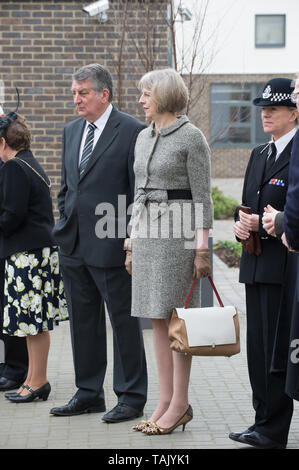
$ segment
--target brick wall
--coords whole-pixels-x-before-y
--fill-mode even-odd
[[[136,85],[140,77],[150,68],[158,68],[167,67],[168,31],[166,24],[166,0],[128,0],[110,0],[109,18],[107,23],[101,25],[95,17],[88,17],[81,8],[92,1],[58,1],[54,0],[42,1],[0,1],[0,78],[5,83],[5,98],[4,109],[14,110],[16,97],[13,87],[18,87],[21,97],[21,105],[19,112],[27,118],[33,134],[32,150],[45,168],[52,181],[52,192],[54,205],[60,181],[61,139],[62,130],[65,123],[76,118],[70,90],[72,73],[83,65],[94,62],[98,62],[109,68],[114,80],[114,104],[120,109],[138,117],[143,120],[143,114],[137,103],[139,94]],[[122,53],[120,54],[122,37],[124,39]]]
[[[210,140],[210,87],[212,83],[260,83],[264,84],[269,80],[275,76],[280,77],[287,76],[283,74],[273,75],[253,75],[204,75],[196,77],[194,86],[192,93],[193,100],[190,109],[189,116],[190,120],[202,130],[208,141]],[[244,177],[247,165],[251,152],[252,148],[211,148],[211,166],[212,176],[216,178]]]
[[[4,107],[9,110],[14,109],[16,97],[13,87],[18,86],[21,97],[20,111],[28,120],[32,129],[33,139],[32,149],[47,171],[52,181],[52,194],[55,203],[60,180],[61,138],[62,129],[66,122],[73,120],[76,116],[70,91],[72,73],[85,63],[98,62],[108,67],[114,79],[114,104],[120,109],[138,117],[143,120],[143,114],[137,102],[139,94],[136,85],[139,79],[148,69],[168,67],[168,31],[166,23],[166,0],[110,0],[109,18],[107,23],[101,25],[95,17],[91,18],[82,11],[82,7],[91,1],[57,0],[38,1],[8,1],[0,0],[0,77],[5,83],[5,100]],[[265,75],[204,75],[195,78],[194,93],[195,99],[189,114],[191,121],[201,128],[209,141],[210,125],[210,83],[265,82],[272,77]],[[243,177],[245,172],[251,149],[212,149],[212,177]],[[122,54],[120,45],[125,30]]]

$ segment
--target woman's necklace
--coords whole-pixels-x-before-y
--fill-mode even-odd
[[[29,163],[22,159],[18,157],[13,157],[21,161],[27,165],[37,176],[39,176],[40,179],[46,184],[49,189],[51,188],[51,180],[49,184]]]

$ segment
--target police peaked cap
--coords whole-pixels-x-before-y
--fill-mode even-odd
[[[279,106],[296,107],[296,103],[293,102],[291,96],[293,92],[294,88],[294,80],[287,78],[274,78],[267,82],[263,91],[262,96],[257,98],[253,100],[253,104],[257,106]]]

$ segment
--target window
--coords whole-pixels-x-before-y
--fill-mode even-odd
[[[264,84],[235,83],[229,83],[225,84],[211,84],[211,108],[210,137],[211,135],[210,145],[215,148],[236,147],[253,147],[257,145],[268,141],[269,137],[263,131],[260,109],[252,104],[252,100],[261,94],[264,88]]]
[[[285,47],[285,27],[286,19],[285,15],[255,15],[255,46],[258,48]]]

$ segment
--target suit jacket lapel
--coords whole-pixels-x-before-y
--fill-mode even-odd
[[[259,152],[256,159],[255,160],[255,168],[253,172],[255,175],[257,182],[257,188],[260,188],[262,184],[264,175],[264,171],[268,153],[268,150],[269,146],[265,145]]]
[[[71,157],[71,169],[77,180],[79,180],[79,169],[78,171],[79,163],[79,155],[81,143],[82,138],[86,123],[87,122],[83,119],[82,119],[78,121],[78,125],[75,129],[72,136],[71,149],[70,153]]]
[[[120,121],[119,122],[118,112],[114,106],[113,109],[103,131],[88,161],[86,168],[84,172],[80,177],[80,181],[85,177],[95,164],[102,157],[104,153],[118,135],[118,128]]]

